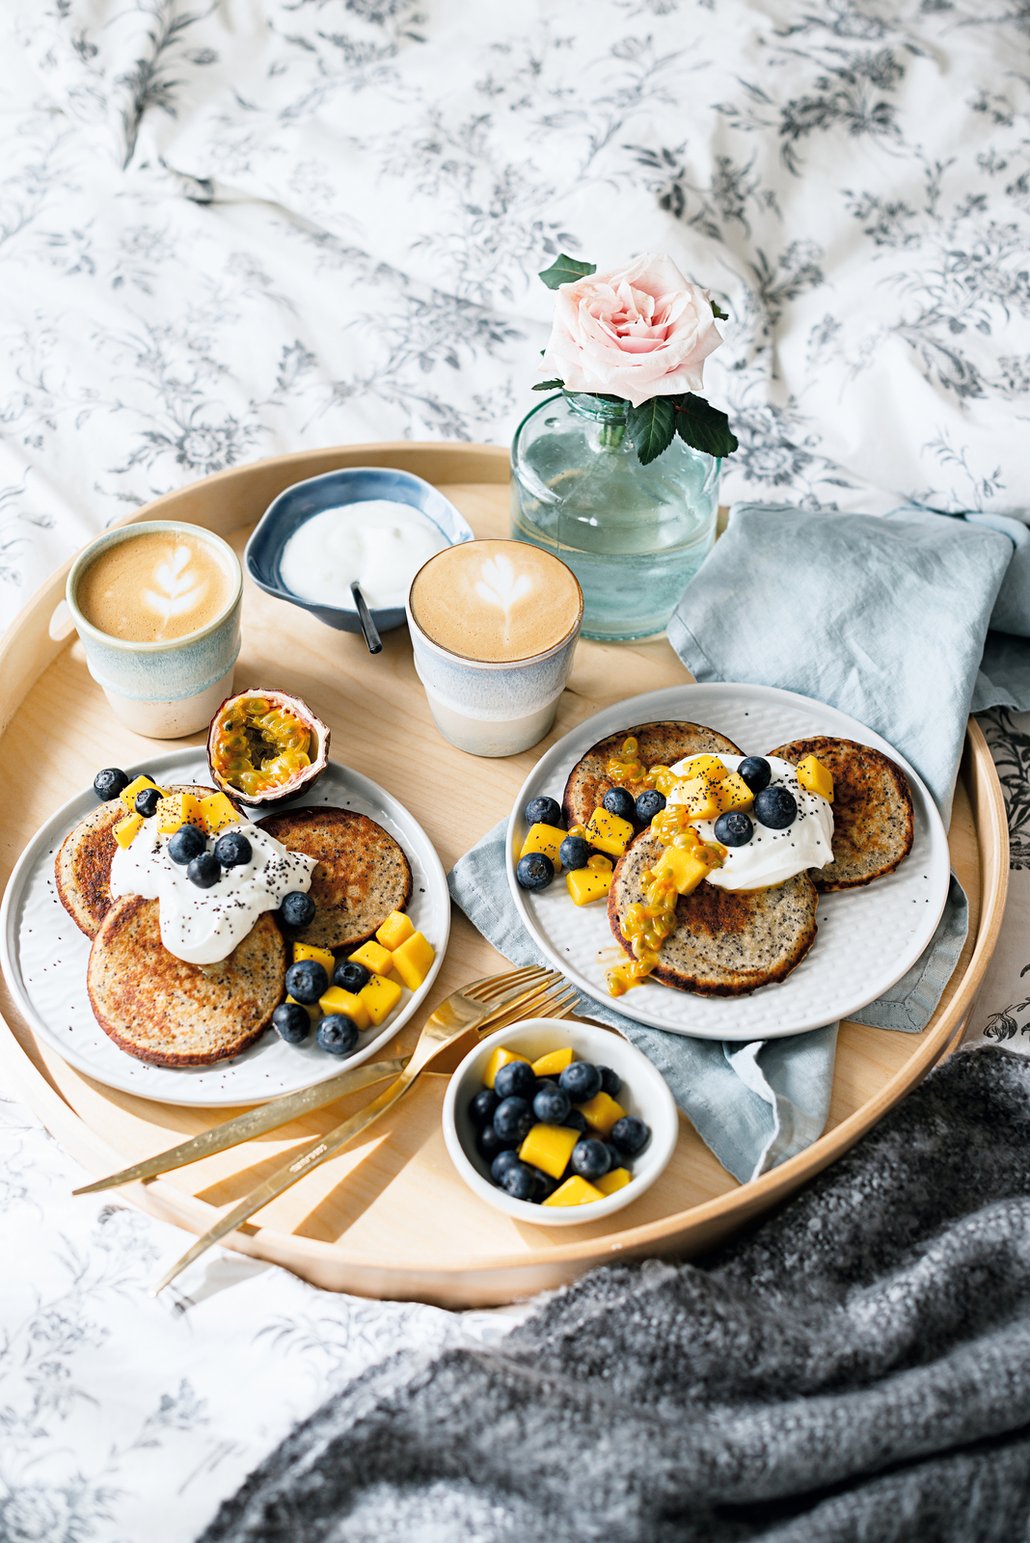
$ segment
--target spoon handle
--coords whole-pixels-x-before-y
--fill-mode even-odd
[[[358,581],[353,581],[350,586],[357,610],[363,634],[370,654],[375,655],[382,651],[383,647],[380,635],[368,607]]]

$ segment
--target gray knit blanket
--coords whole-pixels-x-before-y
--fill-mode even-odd
[[[995,1048],[959,1053],[935,1073],[838,1164],[746,1237],[701,1263],[603,1267],[553,1298],[497,1347],[394,1357],[369,1372],[295,1430],[221,1509],[205,1542],[483,1543],[682,1543],[761,1538],[774,1543],[1030,1539],[1030,1061]]]

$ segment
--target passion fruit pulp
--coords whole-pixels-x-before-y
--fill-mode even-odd
[[[330,730],[301,699],[278,690],[253,688],[232,696],[221,705],[211,721],[208,740],[208,759],[215,786],[250,806],[265,806],[289,799],[314,783],[327,767]]]

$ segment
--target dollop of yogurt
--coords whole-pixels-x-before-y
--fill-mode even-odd
[[[116,849],[112,863],[110,886],[112,896],[137,895],[159,901],[161,943],[172,954],[190,964],[210,965],[223,961],[250,932],[263,912],[276,909],[288,892],[309,890],[316,859],[291,851],[264,830],[246,821],[225,828],[243,833],[253,847],[249,863],[223,869],[219,879],[210,889],[201,889],[188,878],[186,866],[174,862],[167,851],[169,836],[159,833],[157,818],[146,820],[129,847]]]
[[[282,582],[294,594],[302,599],[354,610],[351,582],[358,581],[367,604],[374,608],[402,607],[416,571],[432,556],[449,544],[440,529],[415,506],[383,499],[359,501],[319,512],[303,522],[284,544],[279,565]]]
[[[782,884],[797,874],[813,868],[821,868],[832,861],[833,812],[829,801],[805,788],[799,783],[794,765],[777,757],[765,757],[771,768],[771,785],[780,784],[788,790],[796,801],[798,812],[791,824],[781,829],[771,829],[757,821],[752,808],[746,811],[754,823],[754,833],[747,843],[738,847],[727,847],[723,865],[708,872],[707,881],[717,887],[733,891],[757,890]],[[712,819],[692,822],[704,842],[717,842]],[[745,757],[721,755],[719,759],[731,770],[736,770]],[[684,793],[675,786],[667,797],[670,804],[687,802]],[[680,774],[694,757],[690,756],[670,767],[673,774]]]

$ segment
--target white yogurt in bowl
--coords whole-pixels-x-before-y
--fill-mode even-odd
[[[280,580],[294,595],[311,602],[354,609],[351,582],[358,582],[370,609],[403,606],[413,576],[426,561],[449,544],[439,527],[412,505],[385,499],[368,499],[328,508],[305,520],[286,541],[279,560]]]

